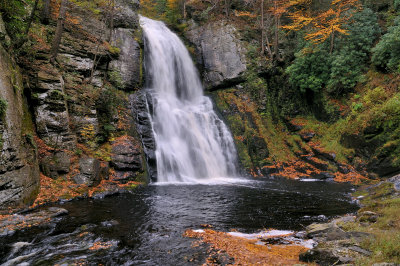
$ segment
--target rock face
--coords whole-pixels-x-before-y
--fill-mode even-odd
[[[141,82],[140,70],[141,66],[140,45],[134,40],[134,30],[127,28],[118,28],[114,30],[114,41],[113,45],[120,49],[120,54],[117,60],[112,61],[110,64],[111,70],[115,72],[111,73],[118,76],[111,76],[116,86],[124,89],[131,90],[138,87]]]
[[[19,206],[31,203],[35,198],[38,192],[39,182],[39,169],[37,156],[32,139],[31,132],[26,127],[22,121],[27,114],[27,108],[23,97],[21,76],[17,67],[11,60],[9,56],[4,49],[0,45],[0,99],[8,103],[5,114],[0,119],[0,209],[10,206]]]
[[[143,90],[138,92],[130,96],[131,108],[134,116],[137,129],[138,133],[140,136],[142,144],[146,159],[147,169],[148,175],[151,181],[157,181],[156,155],[155,154],[156,146],[154,137],[152,129],[151,121],[149,116],[149,112],[151,112],[152,107],[152,103],[150,99],[150,95],[146,96],[146,94]]]
[[[210,23],[200,27],[194,24],[191,25],[186,37],[195,45],[196,49],[198,63],[204,67],[203,77],[206,87],[212,90],[221,87],[232,85],[243,80],[242,75],[246,69],[246,62],[245,57],[246,51],[234,26],[224,21]]]
[[[136,177],[137,173],[143,171],[142,162],[141,156],[140,143],[134,139],[129,137],[118,139],[113,143],[112,148],[111,164],[116,171],[116,175],[117,179],[122,180],[120,179],[128,180]]]

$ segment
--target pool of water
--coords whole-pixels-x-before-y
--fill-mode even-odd
[[[206,257],[207,246],[202,245],[193,247],[193,240],[182,236],[186,229],[198,229],[203,224],[210,224],[215,230],[228,231],[233,229],[246,233],[257,232],[265,228],[272,228],[284,230],[301,230],[312,222],[323,221],[335,216],[356,211],[357,207],[351,200],[348,193],[353,189],[350,185],[327,182],[304,182],[281,179],[268,179],[264,180],[208,185],[152,185],[136,189],[134,193],[121,195],[97,200],[91,199],[68,202],[59,206],[68,210],[70,215],[60,218],[50,226],[25,231],[5,239],[0,250],[0,263],[7,265],[15,265],[19,263],[26,263],[30,265],[50,265],[68,263],[80,263],[92,265],[201,265]]]

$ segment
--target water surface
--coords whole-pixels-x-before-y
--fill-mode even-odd
[[[62,204],[61,207],[68,209],[69,215],[61,218],[54,228],[41,229],[16,236],[6,241],[0,253],[2,263],[14,259],[20,262],[41,265],[69,262],[85,262],[89,264],[118,265],[199,265],[203,263],[206,256],[207,247],[201,246],[193,248],[192,244],[194,240],[182,237],[184,230],[200,228],[202,224],[211,224],[216,230],[227,231],[234,229],[242,232],[251,233],[257,232],[264,228],[272,228],[284,230],[301,230],[308,224],[342,214],[355,211],[358,207],[351,202],[347,193],[352,189],[350,185],[324,182],[303,182],[278,179],[228,184],[206,185],[153,185],[138,188],[133,194],[125,194],[104,199],[75,201]],[[96,249],[91,248],[95,242],[110,246],[105,249]]]

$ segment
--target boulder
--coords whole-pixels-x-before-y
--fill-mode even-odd
[[[243,81],[243,74],[246,70],[246,61],[245,56],[247,51],[246,50],[235,27],[225,21],[218,21],[209,23],[203,26],[199,26],[193,23],[192,24],[186,34],[186,37],[196,46],[197,59],[198,63],[204,67],[203,79],[207,88],[211,90],[221,87],[225,87],[233,85]]]
[[[396,191],[400,191],[400,175],[396,175],[396,176],[391,177],[388,181],[394,184],[394,188]]]
[[[79,164],[80,174],[74,176],[74,181],[78,184],[84,184],[88,186],[93,186],[97,185],[100,181],[100,164],[99,160],[92,158],[86,157],[88,158],[81,158],[79,162]]]
[[[314,223],[306,227],[307,237],[310,238],[324,238],[328,240],[328,241],[335,240],[346,239],[348,238],[348,234],[334,223],[330,222],[331,223],[324,223],[322,224]]]
[[[71,161],[70,163],[71,158],[69,154],[65,152],[58,152],[52,156],[48,156],[40,160],[40,168],[43,174],[49,177],[54,179],[63,174],[69,173],[70,169]]]
[[[339,256],[335,255],[332,251],[333,250],[325,249],[311,249],[306,252],[299,255],[299,260],[305,262],[315,262],[319,264],[320,265],[334,265],[338,263],[339,262],[341,262]],[[341,263],[347,263],[348,261],[344,262]]]

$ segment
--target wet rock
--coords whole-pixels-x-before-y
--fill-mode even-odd
[[[97,185],[100,181],[100,163],[97,159],[91,158],[81,158],[79,162],[80,174],[74,176],[74,181],[78,184],[85,184],[88,186],[93,186]]]
[[[152,102],[150,94],[146,94],[144,91],[139,91],[134,94],[130,95],[131,109],[135,118],[135,122],[139,136],[140,136],[146,160],[148,176],[154,183],[157,179],[156,157],[155,152],[156,146],[154,137],[152,129],[151,121],[149,116],[149,112],[152,112]]]
[[[70,159],[71,159],[69,154],[65,152],[58,152],[54,155],[50,156],[48,156],[40,160],[40,168],[43,174],[51,178],[56,178],[63,174],[69,173],[70,169],[70,164],[71,166]]]
[[[109,220],[111,221],[107,221],[101,222],[101,225],[104,227],[110,227],[119,225],[119,222],[115,220]]]
[[[68,214],[68,211],[66,209],[54,207],[50,207],[50,208],[36,212],[24,215],[16,214],[3,218],[0,222],[0,237],[10,235],[14,232],[22,229],[29,228],[33,226],[39,226],[43,224],[48,224],[51,219]]]
[[[327,172],[322,172],[318,174],[313,177],[324,180],[330,179],[334,179],[335,177],[335,175],[331,173]]]
[[[338,171],[343,174],[347,174],[350,173],[350,170],[347,166],[343,165],[338,165]]]
[[[203,79],[208,89],[215,89],[219,87],[225,87],[242,81],[243,79],[242,75],[246,69],[246,62],[245,58],[246,50],[243,45],[236,29],[233,25],[229,24],[225,21],[211,22],[203,26],[199,26],[192,24],[187,32],[186,36],[196,47],[198,56],[197,60],[204,68]]]

